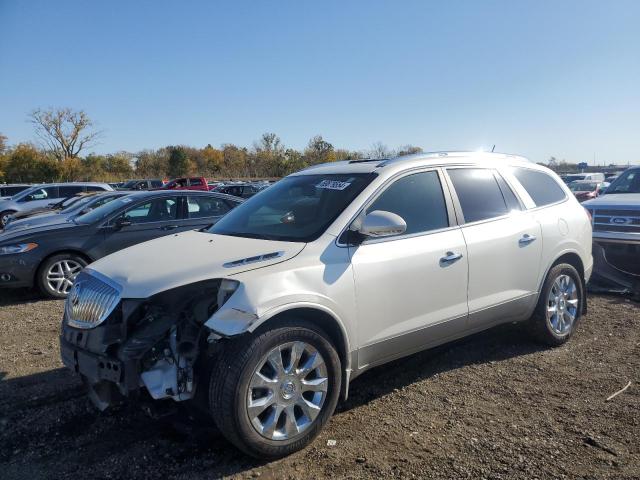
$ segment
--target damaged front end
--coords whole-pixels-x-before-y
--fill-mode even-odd
[[[155,400],[170,399],[177,401],[189,400],[194,397],[199,374],[207,357],[215,354],[219,337],[203,325],[233,293],[239,284],[235,281],[224,279],[207,280],[175,288],[144,299],[123,299],[118,285],[97,272],[87,269],[78,276],[66,302],[61,334],[61,356],[65,365],[81,375],[88,387],[90,398],[100,410],[128,399],[150,398]]]

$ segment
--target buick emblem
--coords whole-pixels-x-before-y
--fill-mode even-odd
[[[618,225],[624,225],[632,223],[632,219],[627,217],[613,217],[610,219],[610,223]]]

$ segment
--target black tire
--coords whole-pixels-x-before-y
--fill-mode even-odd
[[[73,253],[60,253],[52,256],[46,259],[40,266],[36,275],[36,283],[41,292],[46,296],[53,298],[66,298],[68,291],[64,293],[56,290],[50,286],[47,276],[50,270],[56,263],[67,261],[79,265],[82,269],[88,264],[87,260],[81,256]],[[68,279],[72,282],[71,278]]]
[[[0,229],[4,229],[6,225],[8,215],[9,216],[16,212],[11,210],[7,210],[5,211],[0,212]]]
[[[575,331],[582,315],[585,302],[585,292],[584,285],[580,276],[575,267],[569,264],[558,264],[551,268],[541,290],[536,309],[530,320],[528,325],[530,333],[537,341],[550,346],[558,346],[566,343]],[[575,318],[566,332],[562,333],[555,331],[550,320],[547,315],[547,311],[549,307],[549,297],[555,281],[560,277],[565,275],[571,278],[575,284],[578,302],[575,314]]]
[[[311,323],[303,321],[297,321],[279,325],[271,329],[266,329],[228,343],[211,372],[209,395],[209,406],[213,419],[224,436],[239,449],[251,456],[263,459],[274,459],[288,455],[305,447],[317,436],[333,413],[339,398],[341,383],[341,364],[338,354],[325,333]],[[317,350],[325,361],[327,372],[328,387],[323,405],[314,421],[304,430],[290,439],[275,440],[266,438],[260,434],[251,422],[246,405],[250,380],[259,364],[270,351],[278,346],[297,341],[305,342]]]

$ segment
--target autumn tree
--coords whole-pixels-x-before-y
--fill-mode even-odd
[[[423,151],[424,150],[420,147],[411,145],[407,145],[400,147],[396,153],[397,156],[407,155],[414,154],[422,153]]]
[[[0,155],[4,154],[7,148],[7,142],[8,138],[4,135],[1,132],[0,134]]]
[[[5,167],[5,179],[11,182],[36,182],[51,181],[59,179],[61,173],[59,163],[43,154],[31,144],[19,144],[8,154]]]
[[[336,159],[333,145],[323,139],[322,135],[316,135],[310,139],[308,145],[303,154],[305,162],[309,165],[335,161]]]
[[[92,121],[84,111],[75,111],[69,108],[60,108],[47,110],[37,109],[30,113],[29,120],[34,126],[37,135],[46,150],[50,152],[59,162],[69,158],[77,158],[84,149],[95,144],[102,132],[93,130],[94,125]]]

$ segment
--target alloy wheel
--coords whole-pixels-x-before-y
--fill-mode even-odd
[[[327,397],[327,391],[329,383],[326,363],[321,354],[310,344],[300,341],[280,345],[272,349],[262,358],[250,379],[246,405],[247,413],[252,425],[260,435],[270,440],[289,440],[302,434],[312,425],[321,411]]]
[[[550,290],[547,301],[547,321],[552,331],[556,334],[561,336],[567,334],[572,328],[578,313],[579,304],[578,289],[576,284],[571,276],[564,274],[557,277]]]
[[[46,276],[47,283],[50,289],[60,294],[67,294],[72,286],[75,279],[84,266],[73,260],[66,259],[68,260],[61,260],[52,264],[48,270]]]

